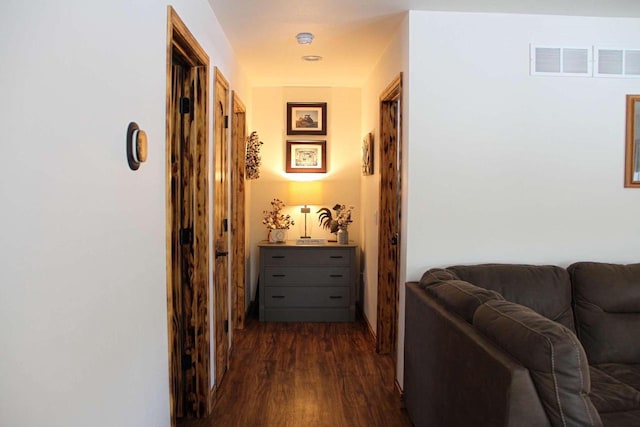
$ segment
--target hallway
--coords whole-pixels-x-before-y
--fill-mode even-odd
[[[180,421],[178,427],[260,426],[297,427],[412,426],[393,382],[393,364],[390,357],[376,354],[372,340],[364,322],[346,323],[261,323],[252,318],[244,331],[235,331],[234,346],[229,370],[224,379],[212,414],[208,419]]]

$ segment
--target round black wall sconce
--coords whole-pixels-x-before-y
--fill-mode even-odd
[[[131,122],[128,126],[127,133],[126,148],[127,158],[129,166],[132,170],[136,170],[141,166],[139,165],[147,160],[147,137],[145,131],[140,129],[136,122]]]

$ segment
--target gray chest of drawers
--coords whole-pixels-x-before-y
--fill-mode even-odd
[[[259,244],[260,254],[259,315],[260,321],[289,321],[334,322],[355,321],[355,293],[357,280],[356,257],[356,245],[339,245],[330,243],[321,245],[270,244]]]

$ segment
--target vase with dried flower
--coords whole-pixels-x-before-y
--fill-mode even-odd
[[[349,240],[348,233],[348,227],[353,221],[352,216],[352,212],[355,208],[353,205],[347,206],[343,204],[337,204],[332,208],[335,213],[335,218],[332,212],[327,208],[322,208],[316,212],[319,213],[319,221],[321,226],[331,232],[336,234],[336,241],[340,244],[348,244]]]
[[[271,201],[271,210],[267,210],[263,211],[264,216],[262,221],[266,226],[269,233],[268,237],[269,243],[281,243],[286,241],[286,232],[294,223],[294,221],[289,214],[283,214],[282,211],[285,205],[282,200],[275,198]]]

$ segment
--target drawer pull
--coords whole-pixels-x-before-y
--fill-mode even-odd
[[[274,259],[283,259],[286,257],[283,255],[275,255],[271,257]]]
[[[331,255],[330,258],[335,259],[341,259],[344,257],[340,255]]]
[[[343,275],[341,274],[331,274],[330,277],[335,278],[343,277]]]
[[[272,277],[286,277],[286,275],[284,274],[273,274]]]
[[[273,295],[272,298],[275,299],[283,299],[286,297],[282,295]]]
[[[333,295],[328,298],[332,299],[342,299],[342,296],[335,296]]]

